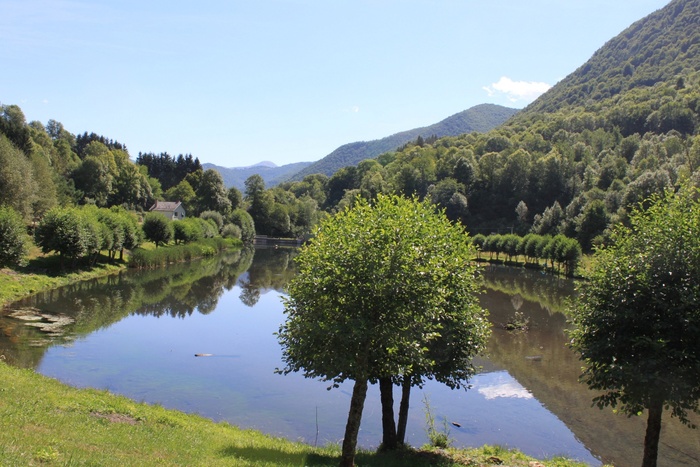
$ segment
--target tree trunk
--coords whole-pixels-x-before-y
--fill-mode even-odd
[[[663,400],[653,400],[648,408],[648,418],[645,438],[644,443],[644,456],[643,458],[642,467],[656,467],[657,463],[659,439],[660,440],[661,423],[663,411]]]
[[[403,445],[405,444],[405,438],[409,408],[411,387],[411,381],[410,377],[404,377],[402,385],[402,395],[399,408],[398,429],[397,437],[398,439],[398,444]]]
[[[383,433],[382,450],[395,450],[398,446],[396,427],[394,418],[393,401],[393,384],[390,378],[379,378],[380,395],[382,410],[382,423]]]
[[[368,381],[365,379],[355,381],[352,394],[350,407],[342,447],[342,453],[340,463],[340,467],[353,467],[358,434],[360,426],[363,408],[365,401],[368,385]]]

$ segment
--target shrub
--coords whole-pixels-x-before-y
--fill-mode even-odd
[[[246,211],[242,209],[235,209],[231,215],[231,223],[241,228],[241,241],[248,243],[253,242],[256,234],[255,224],[251,215]]]
[[[10,207],[0,206],[0,266],[20,265],[23,261],[27,253],[27,248],[29,240],[24,223],[20,214]]]
[[[222,228],[221,234],[224,238],[228,238],[241,239],[241,235],[242,233],[240,227],[236,225],[232,224],[227,224]]]
[[[216,227],[218,233],[221,231],[224,225],[224,221],[223,217],[219,212],[215,211],[205,211],[200,214],[199,218],[209,221],[213,221]]]
[[[156,244],[156,248],[161,244],[166,244],[173,238],[173,230],[172,221],[166,218],[163,214],[152,212],[147,214],[142,225],[142,229],[146,239],[151,241]]]

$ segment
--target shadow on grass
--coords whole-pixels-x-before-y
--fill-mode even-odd
[[[105,265],[117,265],[126,264],[125,260],[120,260],[118,255],[116,259],[109,258],[106,254],[100,254],[95,262],[93,263],[83,259],[73,262],[67,258],[62,258],[57,254],[50,255],[33,258],[27,261],[26,265],[11,267],[14,271],[24,274],[39,274],[51,277],[64,277],[73,274],[78,274],[84,272],[88,272]]]
[[[261,463],[287,465],[312,466],[316,467],[329,466],[337,466],[341,456],[328,455],[313,453],[291,453],[269,448],[239,447],[231,446],[221,450],[222,457],[234,457],[254,463]],[[405,449],[393,452],[360,452],[356,454],[355,462],[357,466],[384,467],[398,467],[409,466],[413,467],[442,466],[455,466],[454,460],[447,456],[434,452],[418,451],[410,449]]]

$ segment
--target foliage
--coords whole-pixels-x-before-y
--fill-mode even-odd
[[[129,261],[129,267],[136,268],[149,268],[162,267],[172,263],[187,261],[197,258],[212,256],[228,248],[241,245],[240,241],[233,239],[225,239],[220,237],[204,239],[186,244],[165,247],[153,250],[149,250],[138,248],[133,251]]]
[[[645,441],[645,465],[655,465],[663,407],[670,408],[672,414],[688,424],[687,411],[698,411],[700,399],[700,281],[700,203],[697,190],[685,186],[678,194],[668,191],[662,196],[653,196],[648,210],[635,210],[630,217],[630,228],[619,226],[613,231],[611,246],[596,251],[594,267],[587,282],[583,283],[579,301],[573,310],[576,329],[573,333],[572,345],[586,365],[582,379],[592,389],[601,393],[593,399],[599,407],[611,406],[631,415],[649,409],[648,431]]]
[[[157,247],[161,244],[166,244],[172,240],[173,236],[173,230],[172,221],[166,218],[163,214],[155,212],[150,212],[145,217],[142,226],[143,233],[146,239],[153,242]]]
[[[203,238],[204,234],[201,223],[195,218],[186,218],[173,223],[173,239],[176,244],[184,243],[188,243],[200,240]]]
[[[218,232],[220,232],[224,225],[224,217],[220,212],[216,211],[204,211],[198,216],[204,220],[209,220],[213,221],[215,225]]]
[[[188,174],[195,172],[202,169],[200,162],[190,154],[185,155],[181,154],[176,157],[171,156],[166,152],[158,154],[148,153],[139,153],[136,159],[136,163],[147,168],[148,175],[158,180],[164,190],[168,190],[182,182]]]
[[[473,251],[463,230],[434,209],[429,202],[380,195],[374,205],[358,198],[355,206],[323,221],[316,235],[297,257],[300,273],[289,283],[289,297],[285,302],[286,321],[280,328],[278,338],[283,348],[284,372],[302,371],[306,377],[319,377],[336,385],[349,378],[355,381],[344,445],[344,463],[352,460],[367,384],[383,378],[402,377],[410,383],[419,384],[425,378],[435,378],[453,387],[461,387],[475,371],[471,358],[483,349],[489,329],[484,311],[478,306],[477,293],[479,286],[476,266],[470,262]]]
[[[26,256],[29,242],[29,238],[26,231],[26,227],[21,217],[15,210],[10,207],[0,205],[0,266],[5,266],[20,265],[24,260]]]
[[[104,231],[94,213],[77,208],[54,208],[45,215],[39,223],[35,231],[35,241],[44,253],[56,252],[60,254],[62,258],[69,258],[74,265],[78,259],[91,257],[99,253],[103,243],[103,235]]]
[[[230,217],[231,223],[239,227],[241,231],[241,240],[246,243],[252,243],[256,234],[255,225],[252,216],[246,210],[238,209],[233,211]]]
[[[241,239],[242,235],[241,228],[234,224],[230,223],[225,225],[222,229],[221,233],[222,237],[227,238]]]

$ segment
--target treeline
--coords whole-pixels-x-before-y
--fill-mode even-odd
[[[560,234],[555,236],[534,234],[530,233],[523,237],[515,234],[493,234],[486,236],[482,234],[478,234],[472,237],[471,241],[477,248],[477,259],[481,260],[481,253],[486,252],[490,254],[490,258],[499,261],[501,253],[506,257],[505,262],[511,262],[516,256],[525,256],[525,265],[536,265],[539,260],[545,260],[545,267],[548,263],[549,270],[561,272],[568,276],[573,276],[578,266],[582,256],[582,250],[578,241]]]

